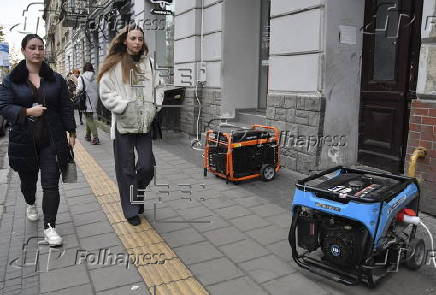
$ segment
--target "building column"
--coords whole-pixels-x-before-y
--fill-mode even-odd
[[[181,109],[181,130],[190,134],[196,134],[198,113],[200,110],[200,133],[207,121],[220,115],[222,76],[222,65],[221,61],[222,51],[222,26],[223,0],[198,0],[194,1],[175,1],[174,56],[174,86],[183,86],[187,88],[184,104],[189,105],[198,105],[194,89],[196,83],[199,78],[199,73],[198,69],[202,60],[206,68],[206,72],[207,80],[202,91],[196,92],[203,108],[185,108]],[[202,24],[203,18],[203,40],[201,40]],[[202,19],[202,4],[204,14]]]
[[[320,161],[320,145],[312,145],[317,138],[322,135],[323,129],[324,104],[325,96],[323,92],[324,60],[325,55],[324,28],[325,6],[322,1],[305,1],[271,0],[269,81],[266,117],[267,124],[278,128],[282,132],[281,145],[281,162],[284,167],[303,173],[307,173],[311,170],[316,169]]]

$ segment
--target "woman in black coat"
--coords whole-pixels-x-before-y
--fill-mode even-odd
[[[59,179],[61,172],[67,165],[69,154],[69,144],[72,148],[75,143],[75,131],[76,127],[72,102],[68,97],[68,90],[66,82],[61,75],[55,72],[43,61],[45,53],[43,40],[37,34],[28,34],[22,41],[22,50],[25,60],[21,61],[3,81],[3,85],[0,88],[0,113],[12,124],[9,134],[9,145],[8,150],[10,167],[19,173],[21,184],[21,190],[27,204],[27,218],[32,221],[38,220],[38,214],[35,202],[36,186],[39,170],[41,170],[41,183],[43,191],[42,207],[44,215],[44,238],[51,245],[62,245],[62,239],[56,231],[56,216],[59,205]]]

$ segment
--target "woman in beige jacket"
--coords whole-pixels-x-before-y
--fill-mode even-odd
[[[152,62],[148,56],[148,48],[144,40],[143,30],[134,24],[123,29],[111,42],[108,55],[105,59],[98,75],[100,98],[103,104],[112,114],[111,137],[114,141],[115,169],[124,216],[131,225],[140,225],[139,215],[144,211],[143,205],[136,205],[137,195],[144,195],[143,190],[148,186],[154,175],[155,159],[152,150],[152,140],[149,132],[151,123],[163,100],[163,83],[158,74],[153,70]],[[138,157],[136,166],[134,149],[136,149]]]

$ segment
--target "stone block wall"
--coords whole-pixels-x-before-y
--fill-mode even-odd
[[[217,88],[198,88],[198,97],[201,103],[200,124],[200,133],[203,132],[207,124],[211,119],[219,117],[220,113],[221,101],[221,89]],[[181,108],[181,131],[182,131],[191,135],[195,135],[199,108],[198,103],[195,97],[195,92],[194,88],[187,88],[185,95],[184,106],[190,106],[194,105],[197,107],[189,107]]]
[[[325,109],[325,98],[307,94],[269,94],[266,114],[267,124],[278,128],[281,132],[280,144],[281,152],[280,162],[282,166],[298,172],[307,174],[312,170],[316,170],[320,162],[321,144],[323,132],[323,124]]]

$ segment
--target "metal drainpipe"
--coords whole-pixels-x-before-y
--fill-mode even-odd
[[[417,147],[414,151],[410,158],[408,170],[408,176],[411,177],[415,178],[416,176],[416,164],[418,159],[425,158],[427,151],[424,147]]]

